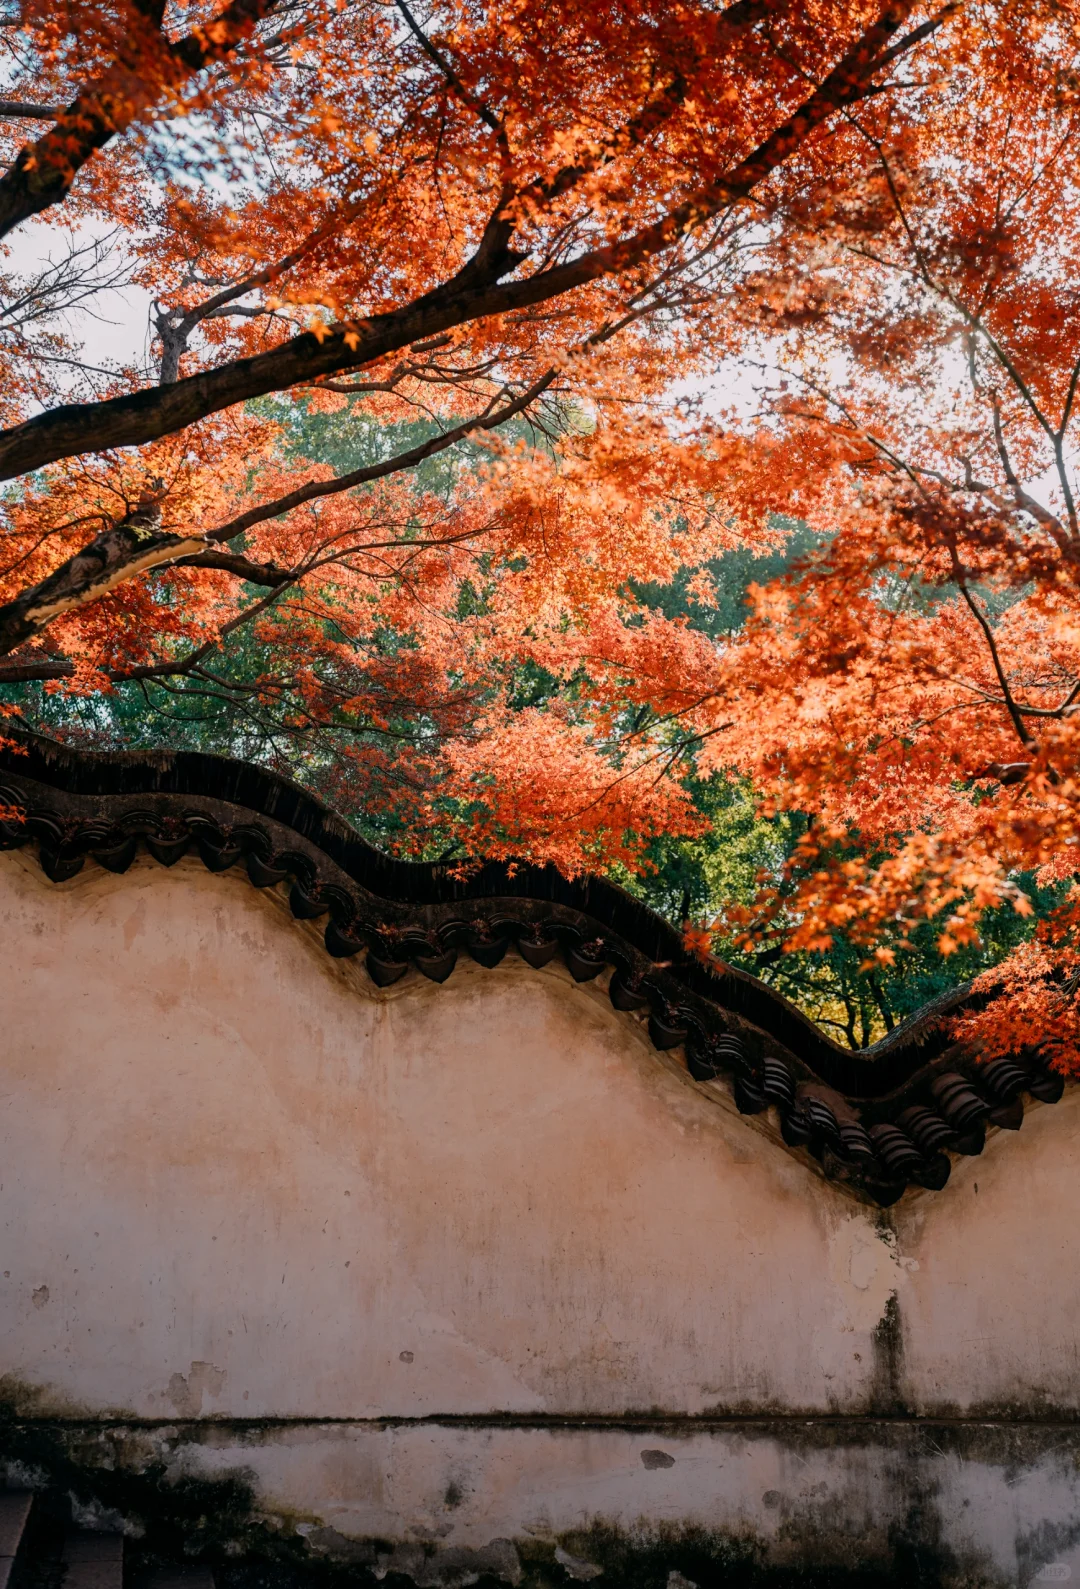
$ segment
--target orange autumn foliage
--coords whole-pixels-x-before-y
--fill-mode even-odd
[[[23,0],[0,45],[6,53],[0,238],[25,226],[118,228],[134,280],[153,295],[153,340],[145,367],[81,363],[71,308],[93,300],[96,254],[32,280],[10,260],[0,329],[0,475],[11,482],[0,527],[0,681],[102,697],[134,687],[161,720],[178,700],[229,701],[244,749],[285,767],[307,760],[323,781],[468,854],[534,855],[569,867],[642,864],[652,838],[701,828],[685,774],[750,777],[766,810],[800,810],[814,819],[789,876],[767,880],[755,905],[725,912],[723,930],[813,949],[840,931],[867,950],[930,917],[943,950],[971,941],[987,906],[1028,907],[1019,876],[1040,869],[1066,883],[1077,873],[1080,519],[1077,461],[1080,68],[1078,0],[946,4],[664,0],[439,0],[425,7],[371,0],[125,0],[54,7]],[[1080,1069],[1075,1023],[1077,906],[1071,895],[993,985],[999,995],[963,1034],[993,1053],[1030,1040],[1039,1019],[1057,1063]],[[729,548],[775,544],[781,514],[813,525],[818,549],[782,581],[755,591],[746,625],[719,640],[647,606],[638,593],[692,568],[694,599],[709,602],[708,565]],[[303,459],[289,445],[296,413],[383,439],[357,468]],[[224,660],[241,640],[251,653],[243,679]]]

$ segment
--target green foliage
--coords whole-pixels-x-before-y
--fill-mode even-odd
[[[283,436],[283,453],[288,460],[318,460],[340,475],[371,467],[432,440],[445,428],[436,421],[422,418],[407,422],[389,423],[377,420],[356,403],[332,412],[313,411],[303,404],[272,397],[258,400],[250,407],[280,425]],[[445,498],[450,495],[464,467],[475,467],[483,455],[476,443],[464,441],[413,466],[408,477],[418,493],[429,492]]]
[[[785,538],[765,552],[756,552],[750,547],[733,549],[705,564],[704,569],[684,567],[669,585],[630,580],[630,589],[641,603],[669,618],[684,617],[690,627],[718,640],[741,629],[747,614],[747,592],[752,583],[763,585],[782,576],[795,563],[821,545],[822,537],[799,520],[779,520],[774,527],[785,532]],[[703,571],[709,575],[716,592],[715,600],[707,604],[690,597],[687,587],[695,575]]]

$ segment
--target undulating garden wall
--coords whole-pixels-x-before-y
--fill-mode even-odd
[[[630,913],[616,923],[613,890],[576,896],[547,881],[432,883],[422,867],[360,878],[347,832],[288,788],[222,764],[78,763],[37,750],[4,766],[5,799],[22,807],[0,859],[0,1373],[2,1454],[11,1476],[70,1488],[84,1510],[137,1534],[165,1530],[195,1557],[277,1563],[276,1570],[400,1572],[422,1583],[607,1581],[614,1583],[873,1582],[1014,1585],[1080,1570],[1078,1095],[1029,1067],[995,1093],[958,1060],[930,1016],[863,1064],[844,1092],[799,1055],[798,1020],[759,989],[713,1001]]]

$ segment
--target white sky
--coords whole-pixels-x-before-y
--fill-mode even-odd
[[[149,318],[152,294],[132,285],[120,290],[105,290],[96,295],[88,309],[82,308],[69,316],[63,328],[82,342],[87,363],[108,365],[143,364],[147,358]],[[64,258],[71,237],[79,246],[106,235],[107,228],[87,226],[67,227],[39,219],[24,224],[5,240],[6,255],[0,264],[4,272],[23,277],[34,277],[46,263]]]

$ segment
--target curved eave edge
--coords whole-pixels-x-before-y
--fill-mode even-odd
[[[688,955],[678,933],[641,902],[598,877],[566,878],[553,867],[486,862],[462,876],[446,866],[398,861],[372,848],[345,821],[295,784],[250,764],[200,753],[152,754],[81,753],[38,737],[20,736],[16,748],[0,748],[0,802],[19,808],[21,819],[0,823],[0,849],[36,843],[43,871],[58,883],[76,875],[88,856],[111,871],[126,871],[141,845],[166,866],[194,848],[213,873],[242,864],[255,887],[287,886],[294,916],[325,920],[325,947],[336,958],[363,956],[369,975],[383,987],[415,968],[438,983],[448,978],[461,951],[487,967],[497,965],[511,946],[534,967],[560,955],[578,982],[610,972],[610,1000],[618,1010],[642,1012],[658,1049],[683,1049],[693,1079],[729,1085],[743,1114],[775,1109],[784,1143],[809,1153],[828,1176],[880,1204],[894,1203],[909,1185],[940,1189],[948,1179],[951,1154],[981,1152],[987,1127],[1019,1128],[1025,1092],[1045,1103],[1061,1098],[1064,1081],[1028,1054],[982,1066],[962,1054],[949,1036],[947,1018],[976,1002],[966,989],[935,1001],[864,1054],[844,1051],[782,996],[747,974]]]

